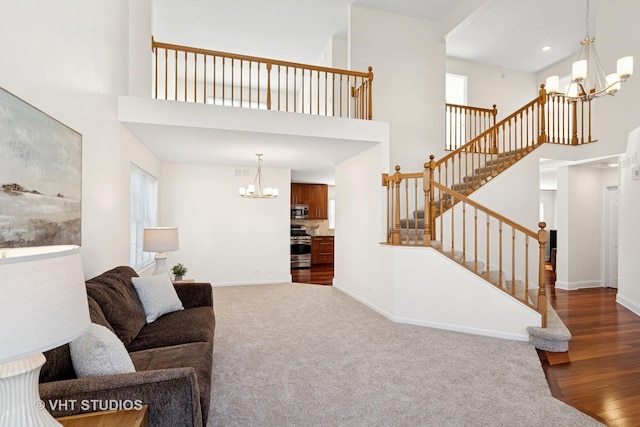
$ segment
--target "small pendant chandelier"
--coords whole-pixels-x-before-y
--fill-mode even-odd
[[[588,101],[604,95],[614,95],[621,87],[621,83],[625,82],[633,73],[633,56],[628,56],[618,59],[616,72],[606,75],[601,64],[595,48],[595,37],[589,36],[589,0],[586,0],[586,36],[581,42],[581,49],[578,59],[572,66],[571,81],[565,93],[560,92],[558,75],[547,78],[545,87],[549,95],[563,95],[570,100],[576,100]]]
[[[278,197],[279,193],[278,188],[270,187],[264,187],[263,181],[264,182],[261,169],[262,154],[257,153],[258,161],[257,172],[253,184],[246,187],[239,187],[239,195],[244,198],[274,198]]]

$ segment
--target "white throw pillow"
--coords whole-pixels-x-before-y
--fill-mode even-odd
[[[135,372],[135,368],[131,359],[124,345],[116,335],[104,326],[92,323],[87,331],[79,337],[70,342],[70,352],[73,366],[76,374],[79,378],[123,373]]]
[[[160,274],[146,277],[132,277],[132,282],[141,301],[146,317],[146,322],[151,323],[164,314],[184,309],[168,274]]]

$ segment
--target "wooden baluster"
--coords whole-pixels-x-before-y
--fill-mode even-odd
[[[217,82],[216,84],[217,77],[216,72],[217,64],[217,60],[216,56],[213,56],[213,81],[212,85],[213,85],[212,89],[213,95],[213,103],[215,106],[216,102],[216,90]]]
[[[294,91],[294,112],[297,112],[297,68],[298,67],[294,68],[294,88],[293,93]]]
[[[267,71],[267,110],[271,110],[271,75],[272,63],[268,62],[266,65]]]
[[[174,96],[173,98],[176,102],[178,99],[178,51],[176,50],[174,51],[175,55],[175,60],[174,58],[175,64],[174,62],[175,70],[173,75],[174,81],[173,89],[174,91]]]
[[[367,93],[368,113],[367,118],[368,120],[372,120],[372,84],[374,76],[372,71],[372,67],[370,65],[368,68],[368,88]]]
[[[410,240],[409,237],[410,230],[409,223],[408,218],[409,220],[409,195],[408,191],[409,185],[409,179],[404,180],[405,188],[405,192],[404,196],[405,206],[405,218],[407,219],[405,228],[406,232],[406,244],[409,244]],[[403,244],[405,243],[403,239]]]
[[[235,64],[236,60],[233,58],[231,58],[231,106],[234,106],[235,96]]]
[[[203,103],[206,104],[207,102],[207,98],[206,94],[207,88],[207,63],[208,59],[207,55],[204,55],[204,70],[203,89]]]
[[[512,225],[512,246],[511,250],[512,250],[511,258],[512,264],[511,268],[512,286],[512,295],[516,296],[515,295],[515,291],[516,271],[515,263],[516,253],[515,240],[516,236],[515,232],[517,231],[515,229]]]
[[[466,202],[463,201],[462,204],[462,260],[463,264],[466,264]]]
[[[502,224],[503,226],[502,220],[499,220],[499,243],[498,247],[499,267],[499,271],[498,280],[499,286],[503,286],[503,278],[504,280],[503,271],[503,231]],[[504,283],[505,287],[506,289],[506,283]]]
[[[340,74],[340,86],[339,90],[340,94],[340,105],[339,110],[340,108],[340,117],[343,117],[343,76],[344,75]]]
[[[547,328],[547,297],[546,293],[545,258],[545,252],[547,240],[547,231],[545,230],[546,224],[545,222],[540,222],[539,225],[538,237],[539,247],[539,277],[538,281],[539,285],[538,302],[538,309],[542,316],[542,327]]]
[[[188,93],[187,84],[187,74],[188,76],[187,70],[188,54],[185,50],[184,57],[184,94],[183,99],[186,103],[187,99],[187,91]]]
[[[486,264],[485,262],[486,268],[486,277],[489,282],[490,280],[490,265],[491,267],[490,260],[490,218],[488,214],[486,214]]]
[[[578,134],[577,126],[578,128],[577,121],[577,101],[572,100],[573,101],[570,101],[571,108],[570,106],[572,117],[571,116],[572,126],[572,130],[571,145],[577,145],[578,143],[578,139],[577,132]]]
[[[432,210],[435,209],[432,205],[433,197],[433,193],[431,184],[433,177],[433,170],[430,163],[433,161],[433,156],[431,156],[431,162],[424,162],[423,179],[424,207],[423,230],[423,246],[429,246],[431,241],[431,235],[433,231],[431,224],[431,219],[433,216]]]
[[[243,90],[244,88],[244,60],[241,59],[240,62],[240,107],[243,108],[244,106],[244,102],[243,104],[244,98]],[[251,106],[249,103],[249,108],[251,108]]]
[[[287,65],[286,70],[286,83],[285,96],[286,112],[290,111],[289,110],[289,68]]]

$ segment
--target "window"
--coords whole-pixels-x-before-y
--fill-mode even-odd
[[[335,229],[335,199],[329,199],[328,202],[328,221],[329,223],[328,228],[331,229]]]
[[[153,262],[154,258],[152,252],[143,252],[143,231],[145,227],[153,227],[157,225],[157,179],[140,168],[131,163],[130,174],[130,264],[134,269],[139,270]]]

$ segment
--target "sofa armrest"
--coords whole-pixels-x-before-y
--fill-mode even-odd
[[[185,309],[194,307],[207,306],[213,307],[213,293],[211,283],[176,283],[174,286],[179,297],[182,302]]]
[[[41,399],[51,414],[56,417],[113,409],[134,409],[148,404],[148,418],[150,427],[172,426],[201,427],[203,421],[197,379],[194,368],[172,368],[166,369],[120,374],[41,383],[39,387]]]

